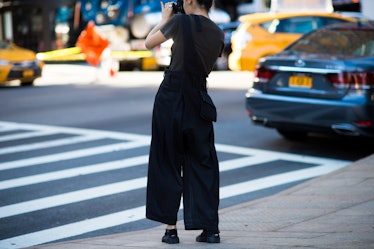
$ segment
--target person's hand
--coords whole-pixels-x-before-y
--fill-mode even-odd
[[[159,45],[167,40],[167,39],[162,33],[160,30],[169,20],[174,14],[173,9],[173,2],[168,2],[164,4],[161,0],[161,2],[162,18],[161,22],[154,27],[153,28],[147,36],[145,41],[145,45],[147,49],[151,49],[158,45]]]
[[[173,8],[173,6],[172,8],[174,2],[168,2],[164,4],[161,0],[162,19],[165,21],[167,21],[174,15]]]

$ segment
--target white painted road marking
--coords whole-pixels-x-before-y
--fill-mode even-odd
[[[29,138],[40,136],[43,136],[55,134],[55,132],[51,131],[35,131],[31,132],[26,132],[18,134],[4,136],[0,137],[0,142],[15,140],[17,140]]]
[[[74,159],[78,158],[106,153],[112,152],[114,151],[130,149],[145,146],[146,144],[142,141],[134,141],[132,142],[127,142],[101,146],[86,149],[82,149],[73,151],[54,154],[32,158],[23,159],[19,160],[12,161],[0,164],[0,171],[19,168],[27,167],[45,163],[57,162],[63,160]]]
[[[0,190],[17,187],[25,186],[33,184],[45,182],[79,176],[97,173],[113,170],[126,168],[140,165],[148,163],[148,155],[144,155],[142,156],[134,157],[126,159],[108,162],[69,169],[63,170],[23,177],[16,178],[8,180],[0,181]]]
[[[124,211],[102,216],[48,229],[7,239],[0,241],[0,248],[17,248],[28,247],[74,236],[102,229],[116,226],[140,220],[145,219],[145,206],[142,206]],[[221,195],[221,199],[229,198],[238,195],[245,194],[259,190],[294,182],[309,179],[324,174],[328,173],[339,168],[340,167],[331,167],[327,169],[325,166],[320,166],[298,171],[274,175],[220,188]],[[46,198],[44,201],[47,205],[51,201],[55,201],[60,199],[50,199]],[[113,185],[114,188],[121,187],[122,183],[117,185]],[[138,180],[141,180],[146,181],[146,177]],[[13,211],[11,207],[8,211],[9,212]],[[75,194],[79,196],[80,192]],[[60,198],[65,199],[61,195]]]
[[[89,136],[82,136],[67,138],[54,140],[52,141],[41,142],[23,145],[15,146],[7,148],[4,148],[0,150],[0,155],[3,154],[18,153],[16,152],[30,151],[40,149],[48,148],[67,145],[96,140],[104,137],[100,136],[97,136],[91,135]]]
[[[1,207],[0,208],[0,218],[2,218],[29,212],[50,208],[62,205],[66,205],[91,199],[125,192],[146,187],[146,177],[139,178],[100,186],[86,189],[34,200]],[[275,175],[268,177],[261,178],[255,181],[251,180],[251,181],[235,184],[228,187],[224,187],[224,194],[220,197],[226,198],[247,193],[258,190],[289,183],[296,181],[303,180],[322,175],[342,167],[343,166],[330,165],[332,166],[321,166]],[[238,168],[236,164],[239,161],[235,159],[222,162],[228,165],[232,165],[234,169]],[[229,166],[220,172],[231,170]],[[255,182],[257,183],[252,186],[251,185]],[[246,165],[248,167],[254,165]],[[241,167],[245,165],[240,164]]]
[[[26,138],[31,138],[44,135],[61,133],[75,135],[71,138],[57,139],[50,141],[37,142],[0,149],[0,155],[73,144],[100,139],[110,138],[118,141],[113,144],[93,147],[85,149],[79,149],[72,151],[11,161],[0,161],[0,171],[16,169],[37,165],[43,163],[51,163],[63,160],[77,159],[82,157],[149,146],[150,137],[136,134],[103,131],[61,127],[4,122],[0,122],[0,141],[4,142]],[[237,158],[226,160],[220,162],[220,171],[224,172],[245,167],[249,167],[264,163],[270,163],[277,160],[284,160],[315,165],[302,169],[268,176],[257,179],[237,183],[221,187],[220,192],[221,199],[228,198],[290,183],[305,180],[325,174],[348,165],[348,161],[337,160],[261,150],[221,144],[216,144],[217,151],[237,155]],[[141,206],[127,210],[84,220],[6,239],[0,241],[0,248],[22,248],[67,238],[98,230],[120,225],[144,219],[145,207]],[[0,218],[9,217],[74,203],[142,188],[146,187],[146,177],[139,178],[103,185],[7,205],[0,206]],[[148,163],[148,155],[139,155],[126,159],[75,167],[74,168],[9,179],[0,181],[0,190],[4,190],[57,180],[67,179],[81,175],[88,175],[113,170],[144,165]],[[23,130],[21,134],[16,134],[1,136],[1,132]]]

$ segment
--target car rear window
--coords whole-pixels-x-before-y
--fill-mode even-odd
[[[321,54],[327,54],[349,56],[361,57],[365,57],[374,56],[374,30],[370,29],[358,29],[322,29],[312,33],[302,38],[297,41],[290,47],[287,49],[296,52],[303,52]]]
[[[342,19],[326,17],[314,16],[296,16],[298,17],[293,17],[281,19],[275,19],[271,21],[265,22],[260,25],[270,33],[291,33],[304,34],[324,26],[337,23],[348,22]]]

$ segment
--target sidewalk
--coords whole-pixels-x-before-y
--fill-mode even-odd
[[[164,225],[147,230],[65,242],[31,247],[43,249],[85,249],[154,248],[188,248],[257,249],[284,249],[293,248],[324,249],[374,249],[374,155],[368,157],[358,161],[349,166],[326,175],[303,183],[272,196],[221,210],[220,215],[221,244],[195,243],[195,238],[201,231],[183,231],[183,224],[178,223],[181,244],[169,245],[161,242],[161,237],[164,232]]]
[[[116,73],[114,77],[109,76],[108,71],[83,64],[46,64],[43,70],[43,76],[40,78],[35,80],[35,87],[64,84],[93,84],[124,88],[133,87],[140,87],[149,86],[158,87],[163,79],[163,71],[123,71]],[[238,89],[243,91],[243,97],[246,90],[249,88],[252,81],[253,73],[244,71],[243,72],[223,71],[213,71],[209,76],[207,80],[209,88]]]

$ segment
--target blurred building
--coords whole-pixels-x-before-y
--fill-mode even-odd
[[[76,11],[77,0],[0,0],[0,39],[5,40],[10,40],[20,46],[36,51],[46,51],[69,46],[73,38],[72,36],[76,36],[75,31],[78,32],[79,27],[79,9]]]
[[[135,16],[139,14],[159,8],[159,0],[0,0],[0,40],[10,40],[20,46],[39,52],[74,46],[78,36],[86,25],[87,21],[94,20],[97,25],[110,24],[123,28],[131,29],[131,21],[136,20]],[[232,20],[236,20],[242,13],[237,9],[245,9],[247,13],[260,11],[258,6],[269,6],[272,0],[215,0],[216,7],[227,11],[230,15]],[[332,0],[335,10],[344,11],[360,11],[360,2],[374,2],[373,0]]]

